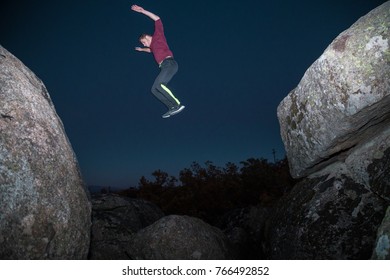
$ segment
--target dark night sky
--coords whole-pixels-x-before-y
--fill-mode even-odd
[[[230,162],[238,163],[251,157],[261,157],[273,160],[272,149],[276,149],[276,158],[283,158],[285,154],[279,131],[276,109],[281,100],[297,85],[308,67],[318,58],[335,37],[372,9],[387,1],[379,0],[331,0],[327,1],[299,0],[270,1],[248,0],[237,1],[225,0],[202,1],[148,0],[133,3],[126,0],[34,0],[2,0],[0,11],[0,44],[16,56],[42,79],[48,89],[77,156],[85,181],[91,185],[127,186],[137,184],[139,178],[161,168],[172,176],[195,161],[201,164],[209,160],[220,166]],[[130,11],[131,4],[137,4],[159,15],[163,21],[168,42],[179,65],[179,71],[169,85],[186,108],[181,114],[162,120],[166,108],[149,93],[158,69],[151,55],[134,51],[140,33],[153,33],[153,21],[143,15]]]

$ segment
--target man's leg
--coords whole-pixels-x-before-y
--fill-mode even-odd
[[[162,63],[159,74],[155,80],[151,90],[154,96],[167,106],[168,109],[171,109],[180,105],[180,101],[176,98],[172,92],[167,86],[168,83],[176,73],[178,70],[178,66],[176,61],[172,59],[167,59]]]

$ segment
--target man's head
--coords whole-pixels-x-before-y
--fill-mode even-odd
[[[152,40],[152,36],[148,34],[142,34],[139,38],[140,43],[143,44],[144,47],[150,47]]]

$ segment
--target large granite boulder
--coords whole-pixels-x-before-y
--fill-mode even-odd
[[[290,93],[279,105],[278,112],[282,136],[286,149],[292,176],[297,178],[307,177],[297,185],[275,213],[270,228],[270,257],[277,259],[369,259],[374,248],[377,230],[385,214],[385,210],[390,203],[390,43],[390,2],[386,2],[363,17],[336,38],[317,61],[308,69],[297,88]]]
[[[139,231],[134,237],[131,249],[129,253],[133,259],[156,260],[170,260],[174,259],[181,260],[213,260],[218,259],[222,260],[231,258],[231,253],[228,241],[225,235],[218,229],[209,225],[201,220],[197,218],[186,216],[171,215],[164,217],[153,224]]]
[[[306,72],[298,86],[282,101],[278,108],[278,116],[281,128],[281,133],[289,161],[292,177],[303,177],[317,170],[348,153],[354,147],[365,141],[390,124],[390,2],[386,2],[360,19],[347,30],[340,34],[330,45],[321,56]]]
[[[336,162],[317,172],[312,174],[294,187],[291,193],[281,201],[271,221],[269,236],[270,248],[270,257],[274,259],[366,259],[370,258],[375,242],[377,229],[384,216],[386,208],[389,204],[389,177],[390,147],[389,128],[378,134],[369,142],[353,150],[345,160]],[[385,240],[385,235],[381,234],[381,241]]]
[[[0,45],[0,259],[85,259],[88,253],[90,238],[90,222],[91,208],[86,189],[79,171],[79,167],[74,153],[65,133],[63,125],[56,112],[49,95],[43,83],[19,60]]]
[[[164,216],[163,212],[156,206],[149,202],[125,197],[114,194],[106,194],[102,195],[92,195],[92,226],[91,245],[89,259],[107,259],[122,260],[131,258],[128,253],[131,240],[133,235],[141,229],[150,225]]]

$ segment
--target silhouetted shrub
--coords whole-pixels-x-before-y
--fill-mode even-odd
[[[251,158],[240,163],[242,167],[230,162],[223,168],[216,166],[209,160],[203,166],[195,162],[188,168],[183,169],[179,174],[179,180],[165,172],[158,170],[152,173],[154,179],[150,181],[143,177],[139,181],[138,188],[131,188],[120,193],[124,195],[151,201],[160,207],[166,215],[174,214],[195,216],[212,223],[224,213],[232,209],[241,208],[253,205],[271,206],[282,196],[291,189],[295,182],[290,176],[287,158],[271,164],[265,159]]]

